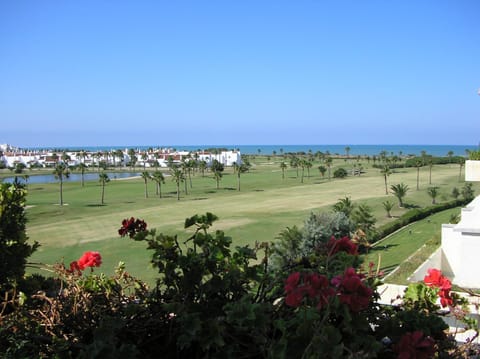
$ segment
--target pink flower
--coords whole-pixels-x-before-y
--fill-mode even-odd
[[[425,359],[432,358],[435,353],[435,341],[430,337],[426,337],[423,332],[419,331],[409,332],[403,335],[399,342],[394,346],[395,352],[398,354],[397,359]]]
[[[332,278],[332,284],[337,287],[340,302],[347,305],[352,312],[359,312],[367,308],[372,298],[373,290],[364,284],[362,275],[357,273],[354,268],[351,267],[346,269],[343,275]]]

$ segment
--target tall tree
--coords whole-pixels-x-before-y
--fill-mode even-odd
[[[198,165],[199,169],[202,174],[202,177],[206,176],[205,175],[205,170],[206,170],[208,166],[207,167],[207,162],[205,160],[201,160]]]
[[[381,170],[381,174],[382,174],[384,178],[385,190],[385,194],[388,195],[388,190],[387,177],[392,173],[388,165],[384,165],[382,169]]]
[[[449,163],[452,163],[452,159],[454,154],[455,153],[451,150],[447,152],[447,156],[449,159]]]
[[[457,181],[461,182],[462,180],[462,169],[465,163],[465,159],[462,157],[460,157],[458,161],[459,165],[459,180]]]
[[[403,207],[403,199],[406,195],[409,189],[407,184],[401,183],[400,184],[396,184],[391,186],[391,188],[393,195],[397,198],[399,203],[399,207]]]
[[[85,163],[81,162],[78,166],[79,171],[80,169],[81,175],[81,186],[84,187],[84,178],[85,172],[87,169],[87,165],[86,167]]]
[[[151,178],[156,184],[156,194],[159,195],[159,198],[162,198],[161,185],[165,183],[165,178],[162,172],[158,170],[152,174]]]
[[[211,165],[211,169],[214,175],[214,179],[216,180],[216,188],[219,189],[219,184],[222,177],[223,177],[224,165],[218,161],[219,160],[214,159]]]
[[[318,168],[318,169],[322,177],[323,179],[327,170],[327,168],[325,166],[321,165]]]
[[[435,204],[436,202],[436,198],[438,195],[438,191],[439,187],[435,186],[431,186],[433,187],[429,187],[427,190],[428,195],[432,198],[432,204]]]
[[[331,168],[333,161],[334,160],[330,157],[327,157],[325,160],[325,164],[327,168],[328,172],[328,178],[330,181],[331,177]]]
[[[287,169],[287,165],[285,161],[283,161],[280,163],[280,167],[282,171],[282,178],[284,181],[285,177],[285,170]]]
[[[148,185],[147,187],[148,180],[152,179],[151,178],[150,175],[148,171],[143,171],[141,174],[142,179],[144,180],[145,192],[145,198],[148,198]]]
[[[432,171],[434,163],[433,158],[434,157],[430,156],[427,161],[429,166],[429,183],[431,186],[432,182]]]
[[[60,190],[60,206],[63,206],[64,202],[63,201],[63,183],[64,179],[69,177],[70,172],[68,167],[65,163],[61,162],[60,162],[56,164],[53,173],[55,177],[55,178],[59,180]]]
[[[174,165],[173,164],[171,168],[170,166],[170,173],[173,181],[175,181],[177,190],[177,199],[179,202],[180,198],[180,183],[182,183],[185,179],[183,173],[183,172],[178,166]]]
[[[348,146],[346,146],[345,149],[346,157],[348,158],[351,156],[349,156],[351,148]]]
[[[423,165],[423,161],[421,160],[416,160],[415,162],[415,166],[417,169],[416,186],[416,190],[419,190],[419,175],[420,167],[424,166]]]
[[[103,172],[99,174],[99,182],[100,182],[102,187],[101,198],[101,202],[102,206],[104,204],[104,200],[105,188],[106,183],[110,182],[110,179],[108,175],[104,172]]]
[[[249,168],[245,163],[244,165],[243,163],[237,167],[237,178],[238,190],[239,192],[241,188],[240,184],[240,180],[241,174],[246,172],[250,169]]]

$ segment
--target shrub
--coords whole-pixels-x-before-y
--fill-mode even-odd
[[[344,168],[337,168],[334,172],[333,174],[334,178],[343,178],[347,177],[348,173],[347,172]]]

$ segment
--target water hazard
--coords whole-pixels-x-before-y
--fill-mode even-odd
[[[55,183],[59,181],[57,180],[53,174],[43,174],[39,175],[30,175],[27,179],[21,175],[16,176],[21,183],[35,184],[50,183]],[[105,172],[111,180],[118,179],[123,179],[139,176],[142,174],[135,172]],[[68,178],[64,178],[64,182],[80,182],[82,179],[82,175],[79,173],[71,173]],[[84,173],[84,181],[99,181],[99,172],[93,173]],[[15,176],[3,178],[3,182],[13,183]]]

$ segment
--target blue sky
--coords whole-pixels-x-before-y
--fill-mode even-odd
[[[480,23],[480,2],[476,0],[388,1],[253,0],[195,1],[88,1],[6,1],[0,1],[0,142],[25,147],[38,146],[257,144],[444,144],[477,145],[480,140]]]

